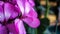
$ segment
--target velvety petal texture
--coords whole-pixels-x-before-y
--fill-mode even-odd
[[[22,17],[26,17],[22,20],[25,21],[30,27],[34,28],[38,27],[40,24],[38,17],[37,19],[37,14],[35,10],[34,11],[33,6],[32,8],[28,1],[26,1],[25,4],[25,10],[24,15],[26,15]]]
[[[25,28],[22,20],[18,19],[15,19],[15,25],[17,29],[18,31],[19,29],[19,34],[26,34]]]
[[[24,0],[16,0],[17,3],[22,13],[23,15],[24,13]]]
[[[35,0],[29,0],[29,2],[32,7],[35,6],[34,1]]]
[[[5,22],[6,24],[4,24],[4,26],[0,24],[0,34],[7,34],[8,32],[7,32],[7,29],[9,31],[9,34],[26,34],[26,30],[25,30],[25,27],[24,27],[23,20],[26,24],[29,25],[30,27],[32,27],[32,28],[37,28],[40,25],[40,22],[39,19],[37,17],[39,16],[37,15],[36,11],[34,9],[33,6],[36,5],[34,4],[33,0],[8,0],[8,2],[0,2],[0,21]],[[12,20],[10,23],[7,21],[10,19]],[[14,20],[12,20],[13,18]],[[21,15],[20,14],[21,14]],[[7,22],[7,23],[6,22]]]
[[[36,12],[32,7],[29,12],[26,16],[30,17],[34,17],[37,18],[38,16]]]
[[[4,21],[4,17],[3,8],[4,7],[0,6],[0,21],[3,22]]]
[[[37,28],[40,24],[40,20],[39,22],[38,18],[26,17],[28,18],[23,19],[23,21],[31,27],[33,28]]]
[[[5,25],[4,27],[1,23],[0,26],[0,34],[7,34],[7,29]]]
[[[9,3],[5,3],[4,7],[4,11],[6,20],[10,19],[8,18],[12,19],[18,16],[18,12],[15,7],[14,5],[13,7],[13,5]]]
[[[18,31],[18,30],[15,25],[14,23],[10,23],[12,24],[7,24],[6,26],[8,29],[10,34],[19,34]]]
[[[1,6],[5,3],[3,1],[0,1],[0,6]]]
[[[37,14],[33,7],[32,6],[29,2],[29,0],[23,0],[26,2],[23,4],[24,3],[20,4],[19,1],[22,2],[22,0],[17,0],[17,3],[21,10],[21,6],[23,5],[24,11],[20,11],[22,12],[22,17],[24,17],[20,19],[22,20],[31,27],[33,28],[37,28],[40,24],[40,22],[38,18],[37,19]],[[30,0],[30,2],[31,2],[31,1]]]

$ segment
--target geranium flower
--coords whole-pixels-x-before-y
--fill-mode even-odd
[[[1,23],[3,22],[3,24],[5,24],[3,28],[3,25],[0,26],[1,28],[0,28],[0,32],[1,34],[7,34],[7,31],[9,31],[9,34],[26,34],[25,28],[23,23],[23,20],[25,23],[28,24],[29,26],[33,28],[37,28],[40,25],[40,23],[37,17],[37,14],[33,7],[34,6],[34,4],[32,0],[15,0],[15,2],[12,1],[12,2],[5,2],[5,3],[4,2],[1,4],[1,7],[0,7],[0,16],[2,16],[0,21],[3,21]],[[10,21],[10,18],[12,21]],[[15,4],[13,5],[13,4]],[[4,7],[3,7],[4,6]],[[10,23],[9,22],[10,22]],[[8,29],[8,30],[7,30]],[[4,32],[4,33],[3,33]]]
[[[9,31],[10,32],[9,28],[7,27],[8,25],[8,21],[11,19],[12,20],[16,18],[16,16],[17,18],[20,13],[20,10],[18,9],[19,8],[14,5],[8,2],[6,2],[0,1],[0,26],[1,24],[0,29],[0,34],[8,34],[7,31]],[[15,28],[16,27],[12,26],[12,23],[11,23],[12,31],[15,31],[13,34],[16,32]],[[17,32],[16,34],[18,34]],[[13,24],[13,25],[14,25],[15,24]],[[9,27],[10,27],[10,26],[9,25]],[[7,29],[8,29],[9,30],[7,30]]]

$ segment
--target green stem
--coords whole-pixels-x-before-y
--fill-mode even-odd
[[[45,13],[45,17],[46,19],[49,13],[49,9],[50,7],[48,3],[50,1],[46,0],[46,9]]]

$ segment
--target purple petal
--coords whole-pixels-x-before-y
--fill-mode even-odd
[[[24,11],[25,14],[23,15],[26,15],[22,17],[27,17],[22,20],[24,21],[31,27],[35,28],[39,26],[40,24],[40,23],[37,17],[37,14],[34,9],[29,3],[27,0],[25,3],[25,13]]]
[[[11,32],[8,34],[26,34],[26,33],[23,23],[20,19],[15,19],[14,23],[8,24],[7,23],[8,30]]]
[[[2,1],[0,1],[0,6],[3,6],[4,2]]]
[[[22,13],[23,15],[24,13],[24,5],[23,1],[25,0],[16,0],[19,7]]]
[[[22,20],[16,19],[15,21],[15,25],[19,31],[19,34],[26,34],[25,28],[23,23]]]
[[[3,10],[2,6],[0,6],[0,21],[3,22],[4,21],[4,17]]]
[[[31,27],[34,28],[38,27],[40,25],[40,21],[36,18],[31,17],[27,17],[24,19],[22,20]]]
[[[9,2],[15,5],[16,5],[16,0],[8,0]]]
[[[6,27],[8,28],[9,32],[9,34],[19,34],[18,31],[18,29],[16,28],[14,23],[10,23],[12,24],[7,24]]]
[[[33,7],[32,7],[34,4],[35,3],[31,0],[16,0],[19,7],[22,13],[22,15],[28,14],[29,13],[32,8],[33,10]],[[31,6],[31,4],[32,4],[32,5]]]
[[[29,2],[32,7],[35,6],[34,1],[35,0],[29,0]]]
[[[29,3],[26,1],[25,4],[25,12],[23,13],[28,14],[29,12],[31,7]]]
[[[29,12],[26,16],[31,17],[36,17],[37,19],[38,16],[36,11],[32,8],[31,8]]]
[[[37,14],[33,7],[27,2],[25,2],[25,14],[23,14],[29,16],[33,17],[37,17]]]
[[[19,11],[16,10],[16,7],[9,3],[5,3],[4,8],[4,13],[5,11],[4,15],[5,13],[5,17],[8,21],[9,18],[12,19],[18,16]]]
[[[24,0],[24,1],[29,3],[32,7],[35,6],[34,1],[35,0]]]
[[[1,24],[0,25],[0,34],[7,34],[7,30],[6,27]]]

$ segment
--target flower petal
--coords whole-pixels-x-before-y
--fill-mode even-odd
[[[37,14],[33,7],[27,2],[25,2],[25,14],[23,15],[27,15],[33,17],[37,17]]]
[[[23,17],[27,17],[22,20],[24,21],[31,27],[35,28],[39,26],[40,24],[39,20],[37,18],[37,14],[34,9],[29,3],[27,0],[25,3],[25,13]]]
[[[1,24],[0,25],[0,34],[7,34],[7,30],[6,27]]]
[[[17,30],[14,23],[10,23],[12,24],[7,24],[6,27],[8,28],[9,32],[9,34],[20,34],[18,32],[18,28]]]
[[[28,17],[22,20],[31,27],[34,28],[38,27],[40,25],[40,21],[36,18]]]
[[[15,5],[16,5],[16,0],[8,0],[9,2]]]
[[[26,33],[23,23],[20,19],[15,19],[14,23],[8,24],[7,25],[8,28],[10,32],[9,34],[26,34]]]
[[[5,17],[8,21],[9,18],[12,19],[18,16],[19,11],[16,10],[15,6],[13,6],[13,5],[9,3],[5,3],[4,7],[4,11]]]
[[[24,0],[16,0],[19,7],[22,13],[23,15],[24,13],[24,2],[23,4]]]
[[[30,10],[31,7],[29,3],[26,1],[25,4],[25,14],[28,14]]]
[[[3,1],[0,1],[0,6],[1,6],[5,3]]]
[[[23,20],[17,19],[15,21],[15,25],[18,29],[19,30],[19,34],[26,34],[26,33],[23,22],[21,21]]]
[[[4,17],[3,10],[2,6],[0,6],[0,21],[3,22],[4,21]]]
[[[29,0],[29,2],[32,7],[35,6],[34,2],[32,1],[34,0]]]
[[[31,8],[29,12],[26,16],[31,17],[36,17],[37,19],[38,16],[36,11],[32,8]]]

